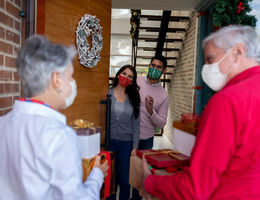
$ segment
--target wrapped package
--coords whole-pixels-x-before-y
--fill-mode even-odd
[[[131,156],[130,159],[130,164],[129,179],[129,183],[130,185],[138,190],[142,186],[143,182],[143,172],[142,161],[139,157],[135,156]],[[157,170],[156,169],[155,174],[160,175],[170,175],[164,170]],[[158,200],[158,198],[154,197],[153,196],[152,200]]]
[[[96,126],[94,126],[94,123],[81,119],[75,119],[71,125],[74,129],[77,135],[81,148],[82,165],[83,171],[83,182],[86,180],[94,165],[95,161],[95,156],[99,154],[101,155],[101,163],[103,163],[106,159],[108,162],[109,167],[108,171],[108,175],[105,178],[104,182],[101,189],[101,193],[100,195],[101,199],[105,199],[116,191],[114,187],[115,183],[115,171],[114,173],[115,166],[115,162],[114,153],[105,151],[100,152],[100,138],[101,128]]]
[[[105,178],[103,185],[102,185],[100,197],[101,199],[105,199],[116,191],[115,190],[114,186],[115,184],[115,162],[114,153],[112,152],[103,151],[99,154],[101,154],[101,163],[103,163],[106,159],[108,162],[109,167],[108,171],[108,175]],[[88,159],[82,159],[83,177],[83,182],[86,180],[94,165],[95,160],[95,156],[94,158]]]
[[[94,157],[95,156],[100,153],[100,138],[101,128],[96,126],[94,126],[94,123],[81,119],[75,119],[71,125],[74,129],[78,137],[78,140],[80,144],[81,150],[81,157],[85,159],[89,159]]]
[[[77,137],[80,144],[81,150],[81,157],[87,159],[89,159],[100,153],[100,132],[94,132],[93,129],[87,128],[83,129],[85,130],[79,129],[77,129],[76,132],[78,136]],[[82,132],[89,133],[91,132],[91,134],[83,135],[81,134]]]
[[[157,168],[165,168],[169,167],[182,166],[189,165],[189,157],[176,151],[168,149],[162,149],[160,150],[138,150],[136,151],[136,155],[141,158],[145,158],[149,164]]]

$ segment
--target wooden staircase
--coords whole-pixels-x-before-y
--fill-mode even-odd
[[[139,74],[147,74],[148,66],[152,57],[154,56],[157,49],[158,38],[161,24],[163,17],[163,11],[157,11],[141,10],[140,19],[140,23],[139,32],[136,50],[136,69]],[[162,54],[166,57],[168,63],[168,67],[167,72],[161,81],[163,82],[165,87],[165,82],[170,82],[170,77],[173,73],[176,62],[178,58],[187,27],[189,23],[191,11],[171,11],[169,19],[168,30],[167,28],[166,36],[162,50]]]

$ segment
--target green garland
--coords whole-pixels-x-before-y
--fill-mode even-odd
[[[249,25],[255,27],[256,25],[256,20],[255,16],[247,14],[252,10],[249,4],[252,0],[216,0],[216,4],[213,13],[213,24],[216,26],[220,26],[222,27],[228,25],[234,24],[238,24]]]
[[[141,10],[131,9],[131,13],[130,24],[131,25],[130,34],[131,38],[136,38],[138,37],[140,22],[140,18]]]

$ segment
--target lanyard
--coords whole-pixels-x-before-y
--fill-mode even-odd
[[[20,98],[19,101],[31,102],[41,104],[53,109],[53,107],[52,107],[48,104],[38,100],[30,98]]]

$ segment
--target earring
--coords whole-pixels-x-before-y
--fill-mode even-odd
[[[63,91],[59,88],[58,87],[57,91],[59,94]]]

